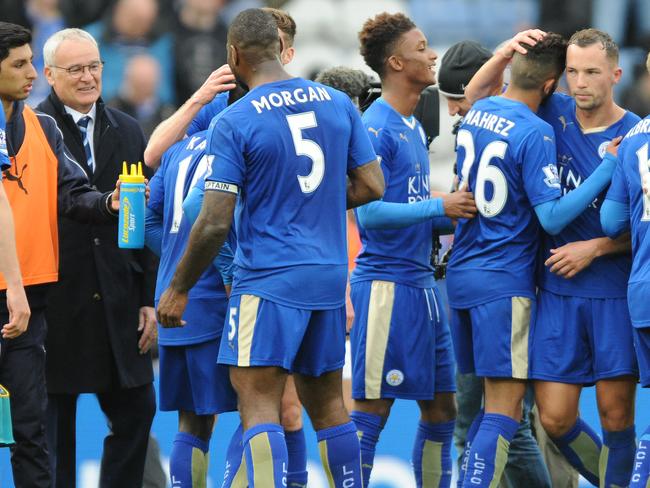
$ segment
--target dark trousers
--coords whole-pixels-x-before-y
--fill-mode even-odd
[[[11,447],[11,461],[15,487],[21,488],[51,487],[51,477],[45,433],[45,413],[47,401],[45,382],[45,356],[44,343],[46,332],[46,323],[43,309],[32,309],[27,331],[15,339],[0,339],[0,382],[9,392],[12,417],[13,434],[16,444]],[[4,313],[5,308],[0,314],[0,325],[8,322],[8,314]]]
[[[152,383],[140,387],[119,389],[96,394],[101,408],[107,418],[110,431],[104,440],[100,477],[100,488],[141,488],[150,429],[156,409],[154,389]],[[47,409],[47,436],[51,454],[50,459],[55,480],[54,488],[68,488],[76,486],[76,418],[77,394],[50,394]]]

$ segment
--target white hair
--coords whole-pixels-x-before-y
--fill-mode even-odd
[[[43,52],[44,64],[47,66],[53,66],[56,64],[55,57],[56,52],[62,42],[66,40],[84,40],[89,42],[99,49],[97,42],[92,35],[82,29],[74,28],[67,28],[57,32],[48,38],[43,47]]]

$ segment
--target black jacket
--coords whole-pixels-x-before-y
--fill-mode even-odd
[[[48,335],[46,340],[47,358],[46,368],[48,393],[65,393],[100,392],[122,387],[130,388],[151,382],[153,377],[150,354],[140,355],[138,349],[139,335],[137,331],[139,308],[143,306],[153,306],[157,263],[151,252],[119,249],[117,243],[117,220],[102,224],[88,223],[84,224],[61,216],[59,223],[60,261],[59,282],[50,289],[47,306]],[[133,118],[98,101],[94,135],[95,161],[96,168],[94,174],[88,170],[81,135],[71,116],[66,113],[62,103],[53,91],[37,108],[55,119],[62,133],[66,146],[88,175],[91,185],[102,191],[109,191],[114,188],[124,160],[130,163],[142,161],[146,142],[141,129]]]

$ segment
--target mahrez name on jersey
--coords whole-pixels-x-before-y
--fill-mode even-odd
[[[324,87],[317,86],[315,87],[309,86],[306,88],[297,88],[292,91],[284,90],[277,92],[272,92],[257,99],[251,100],[251,103],[259,115],[264,110],[270,110],[274,107],[288,106],[315,101],[331,101],[331,96]]]
[[[515,123],[505,118],[486,112],[481,112],[480,110],[472,109],[467,114],[464,120],[464,123],[470,125],[486,129],[501,135],[504,136],[508,136],[510,131],[515,125]]]

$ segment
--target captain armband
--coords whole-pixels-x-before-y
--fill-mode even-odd
[[[205,191],[218,191],[230,193],[237,195],[239,193],[239,189],[237,185],[230,183],[221,182],[215,181],[206,181],[204,186]]]

